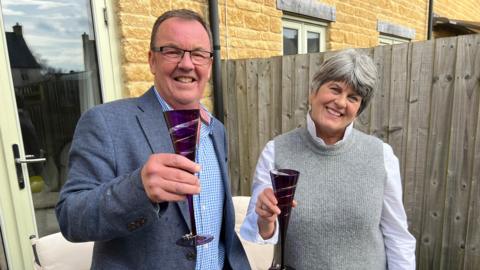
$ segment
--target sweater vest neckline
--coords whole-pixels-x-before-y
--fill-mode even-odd
[[[338,155],[343,153],[349,150],[353,146],[357,132],[354,128],[350,134],[340,142],[334,145],[324,145],[319,142],[313,138],[306,128],[303,128],[300,133],[300,134],[307,143],[307,147],[314,152],[323,155]]]

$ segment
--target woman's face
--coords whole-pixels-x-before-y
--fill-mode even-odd
[[[315,123],[317,136],[323,139],[328,144],[332,144],[342,139],[346,128],[350,123],[354,121],[361,104],[362,98],[352,88],[352,87],[343,82],[334,81],[330,81],[321,85],[317,92],[310,95],[309,100],[311,107],[311,117],[314,123]]]

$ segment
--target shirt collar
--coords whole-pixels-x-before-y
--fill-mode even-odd
[[[200,102],[200,115],[203,123],[207,124],[205,125],[210,125],[211,123],[212,116],[204,106]],[[174,109],[160,96],[160,95],[155,86],[153,86],[156,97],[161,106],[163,111],[169,111]]]
[[[312,138],[323,146],[327,146],[323,139],[322,139],[316,135],[316,129],[315,124],[312,119],[310,115],[310,112],[308,112],[307,115],[307,129]],[[339,144],[340,143],[350,136],[351,133],[353,128],[353,122],[346,127],[346,129],[343,138],[334,144],[335,145]]]

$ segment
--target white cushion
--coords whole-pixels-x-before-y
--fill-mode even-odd
[[[86,270],[90,269],[93,251],[93,242],[75,243],[70,242],[63,237],[61,233],[57,233],[38,238],[32,238],[31,240],[34,251],[36,251],[40,265],[35,262],[35,269],[42,270],[62,270],[66,269],[75,270]]]
[[[273,258],[274,246],[269,244],[264,245],[262,244],[256,244],[242,239],[239,233],[241,225],[246,215],[250,198],[251,197],[245,196],[234,196],[233,200],[235,211],[235,230],[237,233],[247,254],[248,259],[251,266],[252,270],[267,270],[271,265]]]
[[[63,237],[61,233],[56,233],[39,238],[31,238],[32,245],[36,251],[40,265],[35,263],[35,269],[42,270],[62,270],[66,269],[73,270],[89,270],[91,265],[93,250],[93,242],[77,243],[70,242]],[[270,267],[273,257],[274,245],[264,245],[252,243],[242,239],[239,233],[240,227],[246,214],[250,197],[244,196],[234,196],[233,201],[235,212],[235,230],[240,239],[247,254],[248,260],[251,266],[252,270],[265,270]]]

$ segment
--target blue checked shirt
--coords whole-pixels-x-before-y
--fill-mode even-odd
[[[219,241],[223,217],[224,189],[220,168],[213,144],[211,123],[206,124],[202,121],[200,132],[200,138],[197,150],[197,161],[201,166],[201,170],[198,175],[200,181],[201,191],[199,195],[194,195],[193,198],[197,233],[202,234],[213,235],[214,239],[208,244],[197,246],[197,253],[196,270],[208,270],[223,269],[225,254],[224,244]],[[163,111],[173,110],[158,93],[155,88],[155,92]]]

